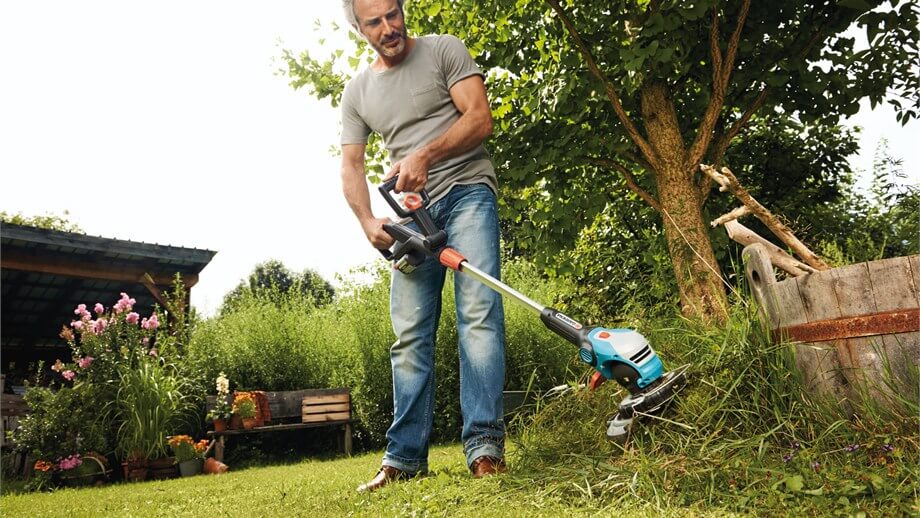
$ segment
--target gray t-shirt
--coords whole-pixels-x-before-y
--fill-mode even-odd
[[[398,161],[445,133],[461,115],[452,101],[449,90],[456,82],[473,75],[483,75],[461,40],[451,35],[433,35],[417,38],[414,47],[404,61],[394,67],[381,71],[376,71],[368,67],[348,82],[342,97],[342,144],[366,144],[369,134],[374,131],[380,134],[393,162]],[[447,194],[451,187],[458,184],[484,183],[497,193],[496,176],[490,158],[483,146],[479,145],[463,154],[432,165],[429,174],[426,189],[433,202]]]

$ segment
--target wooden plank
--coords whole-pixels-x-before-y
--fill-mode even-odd
[[[918,307],[917,286],[914,282],[910,267],[910,260],[905,257],[897,257],[868,263],[874,298],[878,311],[891,311],[901,309],[908,309]]]
[[[908,387],[908,389],[898,391],[916,401],[916,389],[912,385],[910,370],[912,362],[916,367],[920,351],[920,331],[882,336],[881,342],[872,351],[865,354],[867,360],[871,359],[873,370],[869,373],[881,391],[886,393],[899,388]],[[918,306],[918,285],[915,281],[910,257],[899,257],[869,263],[874,298],[880,311],[912,308]]]
[[[859,263],[835,269],[831,271],[834,281],[834,289],[840,311],[840,316],[845,317],[874,314],[878,312],[872,293],[872,287],[869,270],[867,263]]]
[[[773,300],[772,305],[777,311],[778,319],[770,324],[772,329],[799,324],[807,322],[805,308],[799,291],[798,278],[793,278],[774,284],[770,295]],[[808,277],[808,275],[801,277]]]
[[[807,390],[840,401],[846,399],[845,382],[840,373],[840,366],[836,349],[838,343],[835,341],[805,344],[796,344],[795,349],[797,366],[802,375]],[[809,322],[839,318],[841,314],[835,289],[835,277],[832,270],[803,275],[794,279],[801,299],[805,320]],[[787,307],[786,312],[794,309]]]
[[[807,322],[840,318],[841,314],[835,289],[835,278],[832,271],[825,271],[806,275],[795,278],[803,304]]]
[[[315,422],[331,421],[346,420],[350,419],[350,412],[342,412],[340,413],[312,414],[304,414],[302,418],[304,423]]]
[[[341,403],[339,404],[315,405],[304,405],[302,409],[302,413],[308,413],[312,414],[321,413],[325,413],[346,412],[350,410],[350,405],[347,403]]]
[[[917,298],[918,306],[920,306],[920,255],[913,255],[908,258],[914,284],[918,289],[915,290],[915,294]]]
[[[313,405],[349,403],[350,399],[349,394],[341,394],[339,395],[313,396],[304,397],[302,401],[302,405]]]
[[[775,275],[770,261],[769,253],[763,244],[753,244],[745,247],[742,252],[742,259],[744,263],[746,280],[751,291],[758,305],[758,311],[762,319],[766,321],[771,327],[781,320],[779,311],[775,306],[774,287],[776,283]]]
[[[842,316],[874,315],[878,310],[874,299],[868,264],[859,263],[833,270],[835,285],[835,291]],[[852,399],[860,391],[859,386],[864,380],[862,369],[874,363],[873,344],[881,341],[877,337],[873,339],[865,338],[851,338],[836,341],[837,359],[841,374],[846,381],[846,393]]]

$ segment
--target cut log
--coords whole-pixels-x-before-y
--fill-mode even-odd
[[[729,238],[745,246],[758,243],[763,245],[771,263],[775,266],[794,276],[799,276],[817,271],[813,268],[801,262],[789,255],[783,250],[735,220],[725,222],[725,228]]]
[[[750,213],[750,209],[746,206],[742,206],[736,208],[728,213],[725,214],[716,219],[711,222],[711,226],[714,228],[720,225],[730,221],[736,220]]]

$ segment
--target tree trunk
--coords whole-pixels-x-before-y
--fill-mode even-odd
[[[710,320],[722,320],[726,314],[727,301],[719,269],[701,210],[703,201],[699,190],[685,163],[687,154],[684,141],[681,136],[676,112],[667,87],[664,83],[648,83],[641,88],[641,108],[647,135],[659,159],[655,176],[667,243],[680,294],[682,311],[685,315]]]

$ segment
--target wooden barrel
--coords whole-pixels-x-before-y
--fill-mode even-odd
[[[776,341],[787,340],[795,343],[796,363],[810,392],[832,397],[845,407],[867,394],[882,404],[890,403],[894,394],[918,402],[918,367],[920,356],[920,255],[866,262],[777,281],[766,249],[760,244],[746,246],[742,254],[747,280]]]

